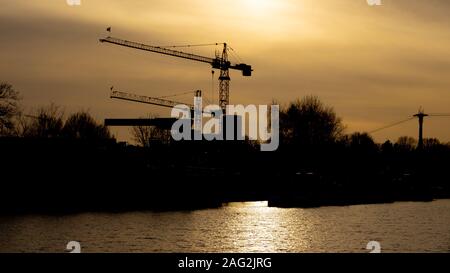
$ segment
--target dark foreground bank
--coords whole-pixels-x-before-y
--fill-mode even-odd
[[[273,153],[262,153],[248,142],[212,143],[175,143],[171,145],[154,145],[150,148],[141,148],[119,144],[114,141],[88,142],[81,140],[4,138],[0,140],[2,177],[0,182],[1,192],[0,209],[2,213],[28,213],[37,212],[60,213],[88,211],[161,210],[186,210],[217,207],[226,202],[239,201],[269,200],[269,206],[288,207],[309,207],[393,202],[398,201],[431,201],[435,198],[450,198],[448,165],[450,152],[446,151],[422,152],[384,152],[367,154],[338,147],[331,147],[318,151],[295,154],[283,149]]]

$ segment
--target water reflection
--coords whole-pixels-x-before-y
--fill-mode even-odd
[[[234,202],[224,203],[223,206],[226,207],[268,207],[268,201],[256,201],[254,202]]]
[[[293,240],[293,233],[289,232],[289,222],[291,222],[288,211],[267,207],[267,202],[253,202],[249,203],[232,204],[224,208],[225,220],[222,224],[223,228],[221,232],[225,237],[222,243],[226,241],[226,250],[232,252],[283,252],[288,251],[287,247]],[[301,238],[296,238],[295,241],[300,245],[304,243]],[[308,228],[308,223],[306,221],[301,225],[305,228]]]
[[[374,205],[309,209],[287,209],[269,208],[265,202],[242,203],[228,204],[220,209],[216,209],[187,212],[154,213],[148,212],[111,214],[101,213],[90,213],[60,217],[42,216],[0,217],[0,252],[64,252],[68,241],[77,241],[81,242],[83,252],[367,252],[365,248],[368,242],[373,240],[381,242],[383,252],[449,252],[450,241],[450,200],[442,200],[430,203],[400,203],[384,205]]]

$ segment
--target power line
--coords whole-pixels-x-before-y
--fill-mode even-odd
[[[450,114],[448,113],[431,113],[433,114],[429,114],[429,116],[440,117],[446,117],[450,116]]]
[[[377,129],[370,132],[368,133],[372,134],[377,132],[383,130],[396,126],[409,121],[413,119],[415,119],[415,117],[412,117],[408,118],[408,119],[397,122],[394,123]]]

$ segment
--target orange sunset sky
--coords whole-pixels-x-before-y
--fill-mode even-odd
[[[67,113],[79,110],[89,110],[97,119],[142,117],[150,113],[168,117],[170,109],[110,100],[109,87],[113,85],[120,90],[156,97],[201,89],[207,99],[211,99],[211,68],[205,64],[98,43],[98,39],[107,36],[106,27],[112,26],[113,36],[155,45],[171,45],[228,42],[243,61],[254,66],[254,75],[249,78],[242,77],[239,72],[231,71],[231,104],[268,104],[274,99],[282,103],[311,94],[319,96],[326,104],[333,106],[346,125],[348,134],[354,131],[370,131],[413,115],[421,105],[429,113],[450,113],[450,11],[450,0],[382,0],[382,6],[369,6],[366,0],[191,0],[187,1],[171,0],[81,0],[81,6],[74,7],[67,5],[66,0],[0,0],[0,81],[10,82],[22,94],[25,111],[53,102],[64,107]],[[425,137],[436,137],[444,141],[450,141],[450,117],[432,117],[425,122]],[[417,136],[417,121],[411,122],[373,134],[377,141],[394,140],[403,135]],[[214,56],[215,46],[186,50],[206,56]],[[113,129],[114,134],[121,140],[128,138],[127,130]],[[217,78],[214,84],[217,101]]]

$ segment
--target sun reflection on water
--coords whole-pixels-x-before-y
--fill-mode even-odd
[[[234,202],[224,203],[223,205],[227,207],[268,207],[268,201],[255,201],[253,202]]]
[[[304,252],[352,252],[367,253],[366,246],[369,241],[378,241],[382,244],[384,252],[447,252],[450,239],[449,227],[450,219],[450,200],[443,200],[427,203],[403,203],[341,207],[328,207],[313,209],[284,209],[267,207],[267,202],[237,203],[229,204],[219,209],[210,209],[182,212],[137,212],[113,214],[109,213],[88,213],[55,217],[49,216],[29,215],[16,217],[0,216],[0,252],[63,252],[68,241],[81,241],[83,252],[186,252],[190,253],[221,252],[231,253]]]
[[[304,249],[308,249],[308,238],[302,239],[312,227],[311,223],[299,215],[302,210],[297,210],[294,218],[291,210],[281,210],[277,208],[270,208],[267,201],[258,201],[260,202],[229,203],[223,208],[228,220],[222,224],[222,232],[227,235],[225,240],[222,243],[228,244],[232,242],[233,245],[223,246],[233,252],[286,252],[292,249],[292,244],[295,242],[297,248]],[[298,233],[288,227],[295,222],[301,232]]]

